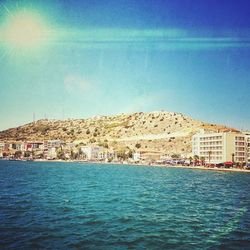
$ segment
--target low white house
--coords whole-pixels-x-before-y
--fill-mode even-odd
[[[4,142],[0,142],[0,151],[4,151],[5,145],[5,143]]]
[[[140,161],[141,157],[141,156],[140,152],[135,152],[133,155],[133,160],[136,161]]]
[[[54,147],[52,147],[48,149],[47,155],[47,159],[55,159],[57,156],[56,148]]]

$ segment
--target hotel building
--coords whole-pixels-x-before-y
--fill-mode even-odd
[[[204,157],[206,163],[212,163],[214,164],[226,162],[235,162],[242,163],[247,161],[247,148],[246,135],[238,132],[217,132],[219,133],[211,132],[206,132],[202,131],[199,133],[194,135],[192,139],[192,151],[193,155],[197,155],[200,157]]]
[[[247,155],[247,163],[250,164],[250,132],[248,133],[246,133],[246,143],[247,151],[246,149],[247,153],[246,151]]]

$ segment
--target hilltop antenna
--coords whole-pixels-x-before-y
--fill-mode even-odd
[[[33,111],[33,123],[35,123],[35,113]]]

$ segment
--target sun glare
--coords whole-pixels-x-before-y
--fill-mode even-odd
[[[27,13],[21,13],[15,15],[11,17],[10,18],[4,29],[4,39],[8,46],[18,49],[29,49],[33,48],[38,47],[46,40],[46,34],[47,30],[45,26],[45,25],[40,17],[36,15]]]

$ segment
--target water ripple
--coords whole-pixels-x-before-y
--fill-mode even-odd
[[[184,169],[105,165],[69,163],[54,163],[16,162],[0,161],[0,244],[2,249],[191,249],[248,249],[250,242],[250,175],[241,173],[225,173]]]

